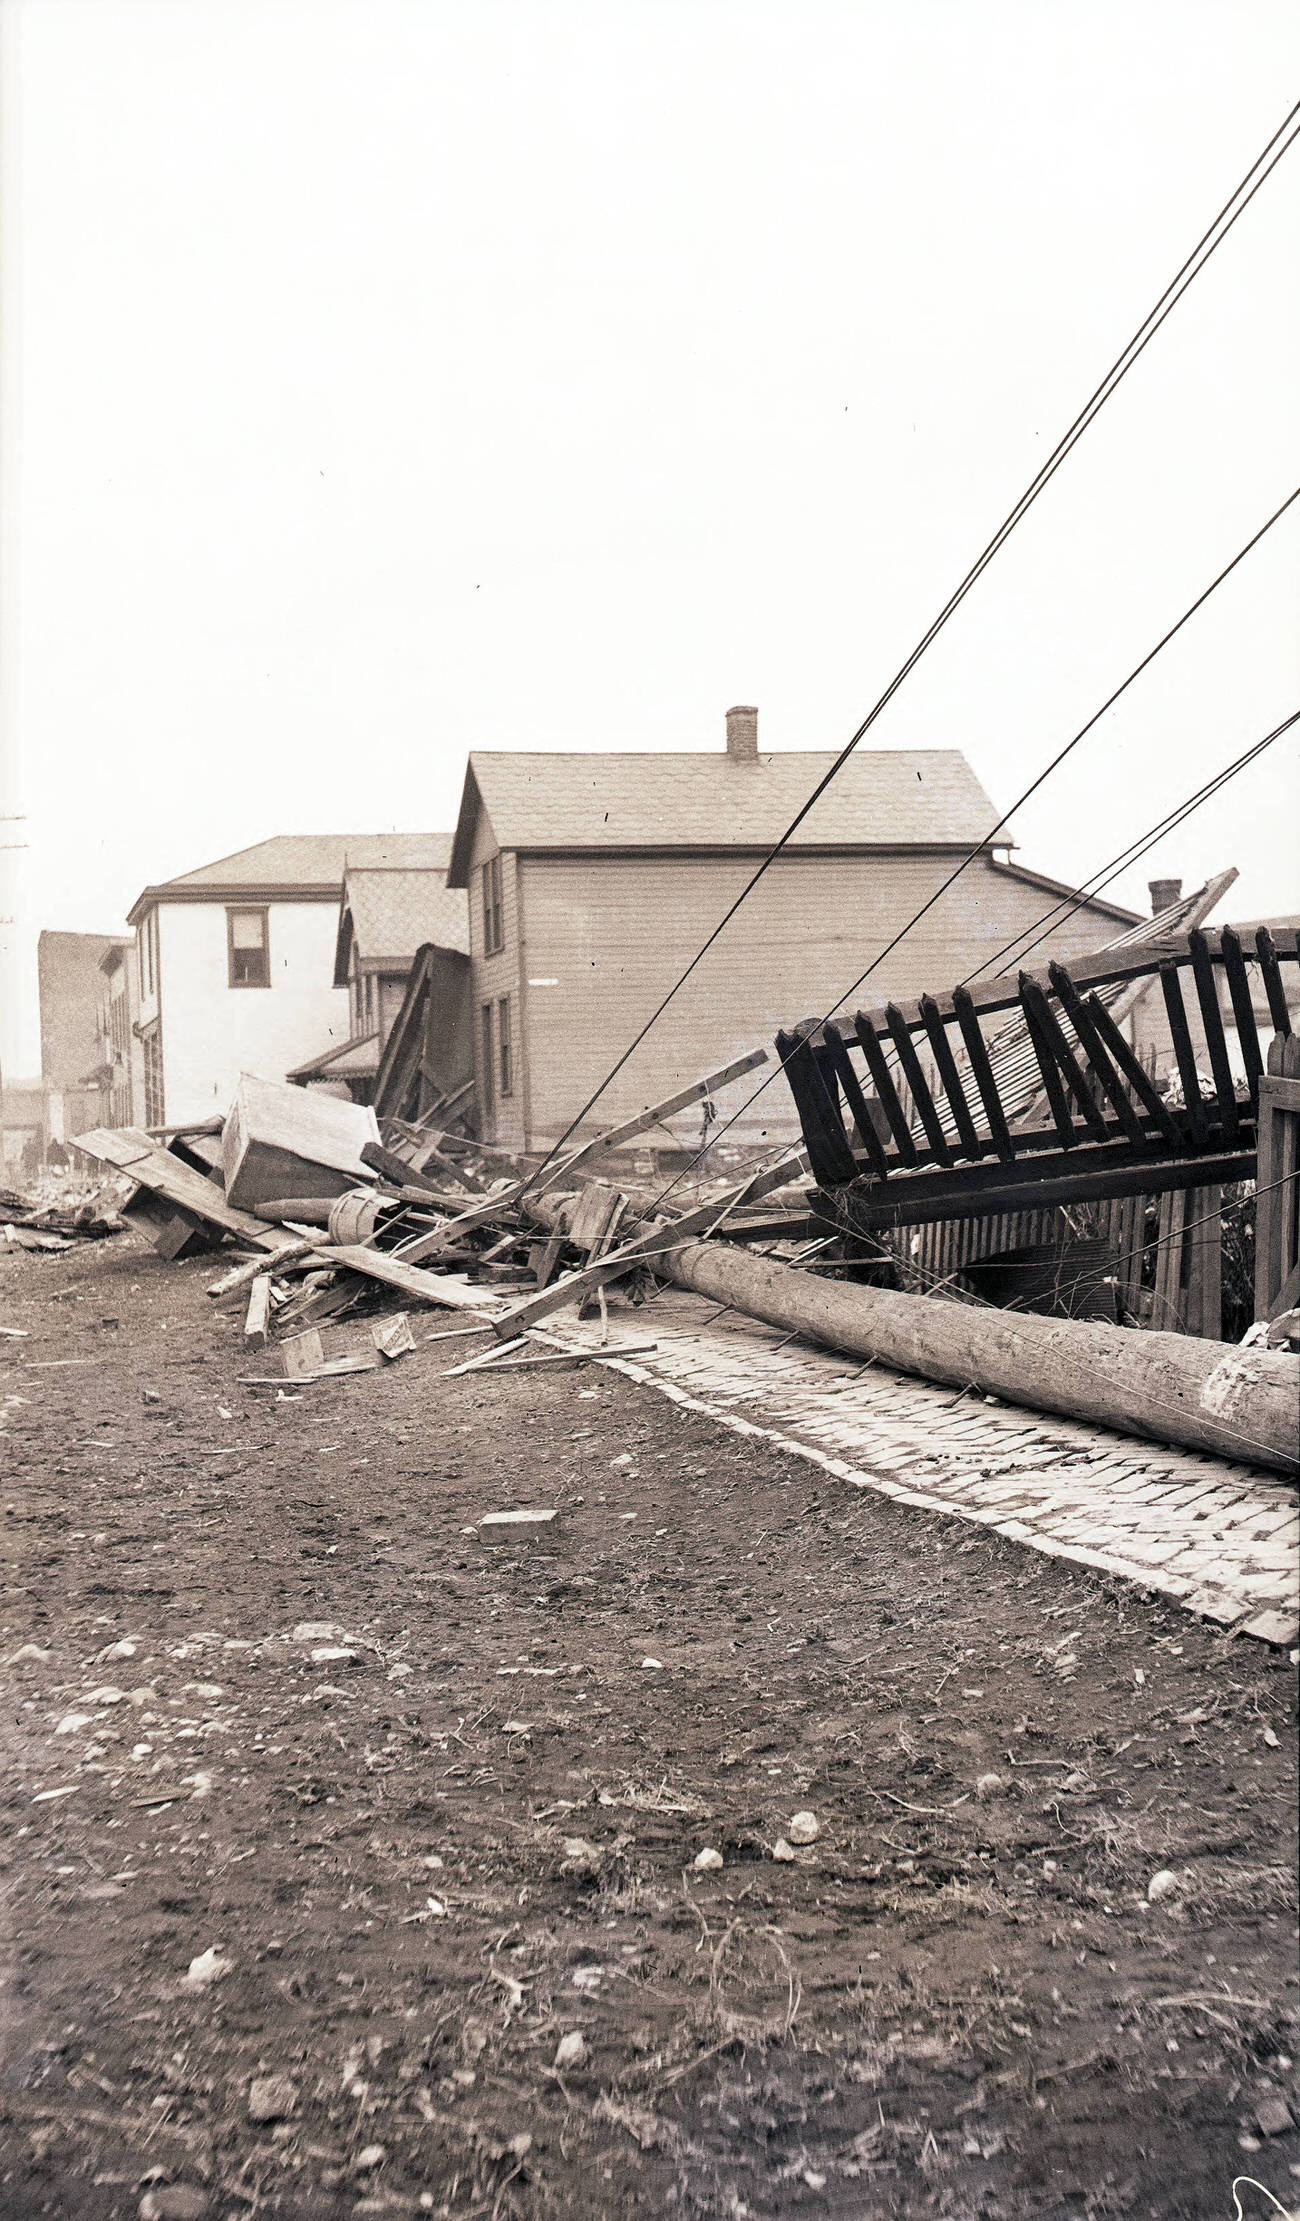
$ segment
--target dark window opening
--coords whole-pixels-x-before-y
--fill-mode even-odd
[[[229,982],[230,988],[266,988],[270,986],[268,916],[266,909],[227,910]]]
[[[481,1010],[482,1038],[482,1067],[483,1099],[481,1108],[484,1124],[490,1122],[494,1113],[493,1008],[491,1002],[485,1002]]]
[[[485,954],[498,953],[504,945],[502,903],[501,860],[499,854],[483,865],[483,925]]]
[[[500,1093],[503,1098],[511,1096],[513,1087],[512,1052],[510,1021],[510,999],[506,997],[498,1001],[498,1050]]]

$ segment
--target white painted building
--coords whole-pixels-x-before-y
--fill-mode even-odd
[[[163,884],[145,888],[132,907],[135,1023],[141,1054],[142,1085],[134,1107],[136,1122],[149,1126],[176,1125],[225,1114],[241,1071],[278,1080],[318,1051],[323,1038],[348,1038],[348,988],[333,985],[337,919],[347,864],[404,869],[445,862],[447,835],[279,835]]]

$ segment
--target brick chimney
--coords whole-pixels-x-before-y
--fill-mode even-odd
[[[1180,899],[1182,888],[1182,878],[1157,878],[1148,882],[1153,916],[1171,906]]]
[[[739,762],[755,762],[758,754],[757,731],[758,709],[754,706],[734,706],[726,711],[726,753],[731,760]]]

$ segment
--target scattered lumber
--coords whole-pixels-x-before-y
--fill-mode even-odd
[[[244,1329],[245,1340],[248,1345],[260,1347],[265,1345],[269,1325],[272,1283],[270,1274],[264,1271],[256,1276],[251,1285]]]
[[[142,1129],[94,1129],[76,1138],[71,1146],[125,1174],[138,1187],[145,1187],[185,1214],[249,1245],[272,1250],[282,1248],[285,1238],[279,1229],[268,1228],[249,1213],[235,1206],[219,1185],[161,1147]]]

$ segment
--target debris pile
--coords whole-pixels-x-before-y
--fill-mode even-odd
[[[415,1305],[462,1313],[445,1338],[490,1337],[488,1348],[449,1369],[457,1372],[498,1360],[508,1366],[583,1362],[592,1351],[533,1342],[543,1320],[571,1305],[606,1318],[607,1288],[616,1281],[634,1305],[654,1291],[656,1262],[675,1244],[716,1234],[774,1243],[795,1258],[828,1246],[797,1191],[759,1220],[750,1207],[806,1175],[806,1157],[783,1150],[662,1199],[627,1146],[689,1103],[702,1099],[765,1060],[760,1050],[551,1162],[489,1146],[450,1128],[377,1118],[371,1108],[310,1096],[293,1087],[244,1076],[228,1117],[158,1138],[137,1129],[99,1129],[78,1137],[76,1147],[134,1184],[124,1215],[168,1259],[210,1250],[232,1261],[207,1292],[215,1301],[243,1304],[245,1345],[267,1367],[267,1345],[275,1344],[280,1367],[246,1377],[278,1384],[374,1370],[415,1348],[407,1313]],[[616,1164],[632,1166],[620,1186],[607,1176]],[[653,1345],[618,1345],[621,1354]]]
[[[124,1230],[125,1222],[121,1213],[128,1191],[124,1183],[114,1180],[89,1183],[72,1175],[49,1176],[28,1193],[0,1187],[0,1237],[7,1246],[31,1250],[64,1250],[86,1240],[99,1240]]]

